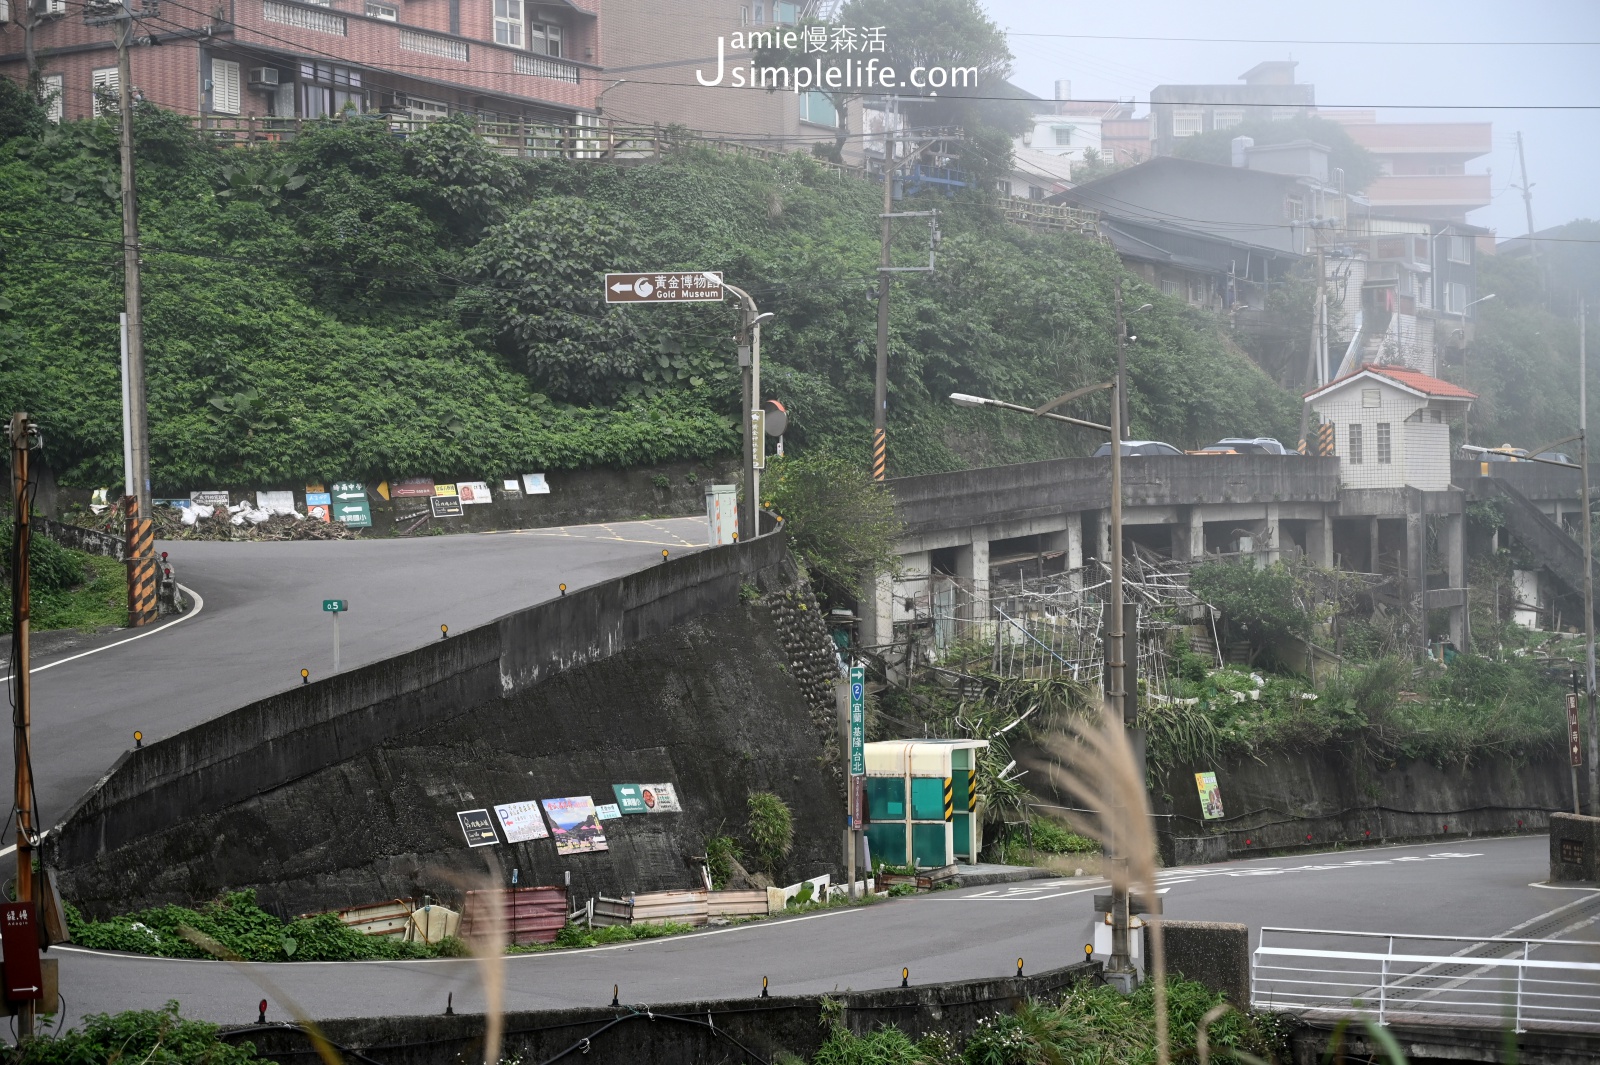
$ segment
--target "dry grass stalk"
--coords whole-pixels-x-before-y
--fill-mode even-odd
[[[1062,733],[1045,741],[1053,763],[1038,768],[1061,790],[1075,797],[1092,815],[1066,811],[1049,813],[1066,821],[1076,832],[1099,840],[1116,859],[1106,862],[1107,874],[1118,892],[1137,892],[1154,899],[1157,846],[1143,777],[1119,712],[1106,702],[1098,715],[1072,718]],[[1149,915],[1151,976],[1154,982],[1158,1064],[1167,1065],[1169,1057],[1164,953],[1159,915]]]
[[[488,917],[479,933],[479,925],[474,920],[474,933],[469,941],[485,1000],[485,1029],[483,1037],[483,1065],[497,1065],[500,1059],[504,1030],[504,1007],[506,976],[506,950],[509,940],[506,918],[510,897],[503,885],[505,879],[502,868],[493,855],[485,855],[485,872],[478,876],[465,876],[442,870],[438,875],[462,890],[464,899],[467,891],[482,891],[488,902]]]
[[[266,975],[261,963],[249,963],[214,938],[191,927],[183,926],[178,930],[181,937],[215,957],[229,962],[256,985],[270,998],[286,1009],[308,1036],[316,1052],[325,1065],[343,1065],[343,1059],[318,1026],[290,995],[283,991]]]

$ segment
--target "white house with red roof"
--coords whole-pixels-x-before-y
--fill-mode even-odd
[[[1430,492],[1448,491],[1451,486],[1451,449],[1449,425],[1465,415],[1477,395],[1457,385],[1415,370],[1394,366],[1368,364],[1309,393],[1305,397],[1315,414],[1335,427],[1335,453],[1340,459],[1341,487],[1353,489],[1412,488]]]

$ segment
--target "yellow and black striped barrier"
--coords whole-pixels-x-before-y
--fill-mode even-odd
[[[952,820],[954,811],[953,794],[953,778],[944,777],[943,798],[944,820],[948,822]]]
[[[977,803],[977,778],[975,772],[969,771],[967,779],[968,786],[967,807],[969,813],[975,811]]]
[[[158,617],[157,594],[157,561],[155,557],[153,523],[139,511],[137,496],[127,498],[127,549],[129,626],[134,627],[155,622]]]
[[[1329,458],[1335,454],[1334,425],[1330,421],[1318,425],[1315,430],[1315,455]]]
[[[873,440],[872,476],[875,481],[884,481],[886,476],[886,430],[875,428]]]

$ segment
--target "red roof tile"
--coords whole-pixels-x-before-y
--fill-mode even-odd
[[[1477,395],[1457,385],[1418,371],[1396,366],[1364,364],[1357,370],[1308,393],[1308,396],[1326,391],[1363,373],[1370,373],[1387,378],[1402,386],[1437,398],[1475,400]]]

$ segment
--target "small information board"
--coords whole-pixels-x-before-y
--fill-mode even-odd
[[[322,606],[323,611],[335,614],[348,611],[349,605],[348,600],[336,599],[324,599]]]
[[[693,302],[720,302],[725,299],[720,271],[665,271],[653,273],[607,273],[604,278],[605,299],[608,304],[629,303]]]
[[[12,1001],[41,999],[43,987],[37,929],[34,918],[33,902],[8,902],[0,906],[0,945],[4,951],[5,998]]]
[[[458,812],[457,816],[469,847],[477,847],[497,844],[499,840],[493,825],[489,811],[485,808]]]
[[[444,496],[436,495],[429,500],[433,518],[460,517],[464,514],[461,499],[455,495]]]
[[[857,665],[851,667],[849,676],[850,690],[849,725],[850,761],[850,776],[864,776],[866,772],[864,749],[864,667]]]
[[[642,814],[650,811],[643,798],[643,786],[638,784],[612,784],[617,806],[622,814]]]
[[[333,520],[339,521],[350,527],[371,527],[372,523],[370,507],[364,484],[357,482],[341,482],[333,485],[331,491]]]

